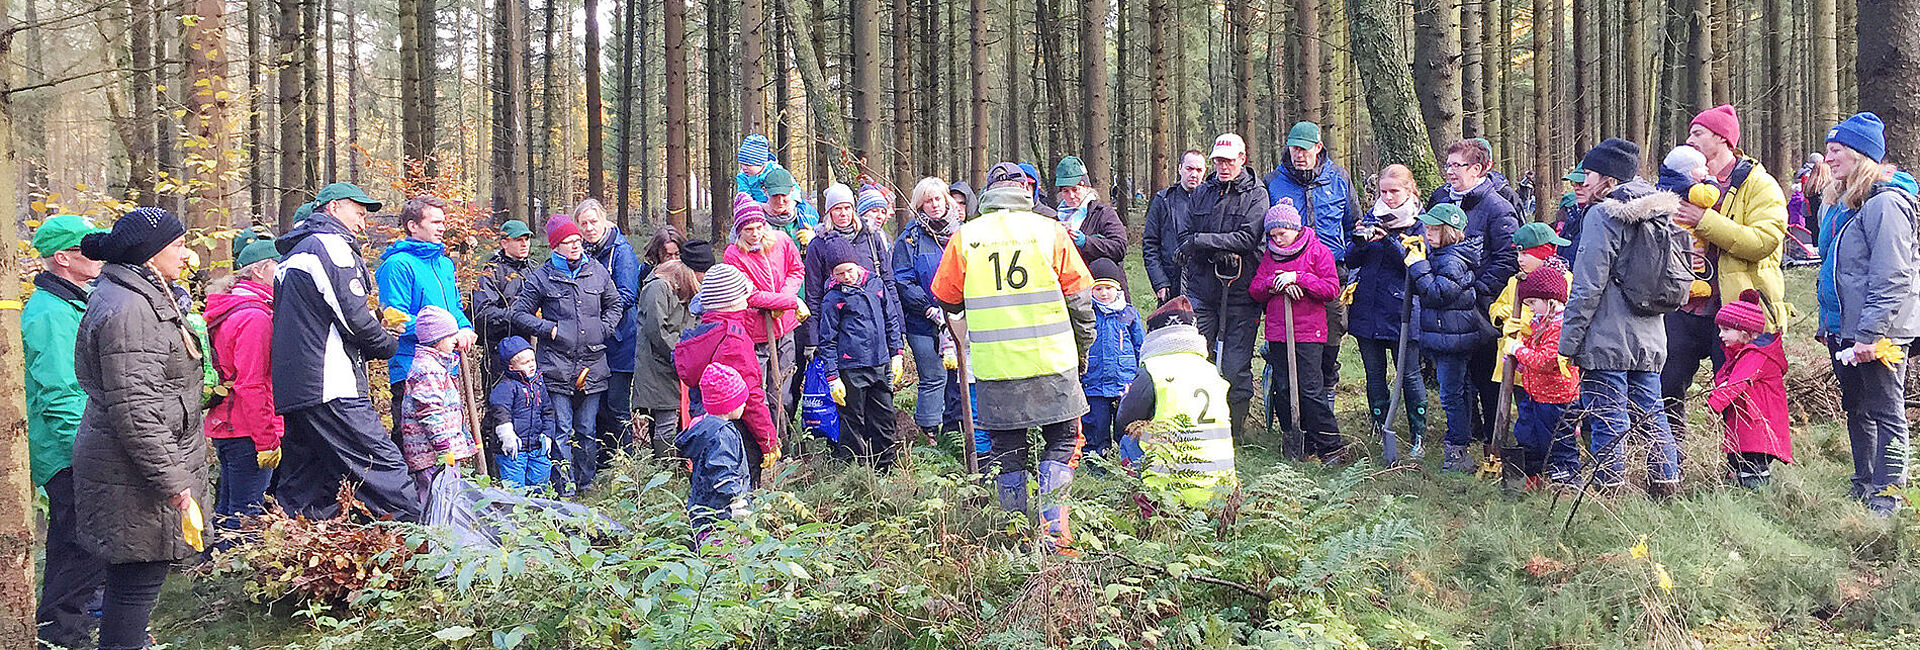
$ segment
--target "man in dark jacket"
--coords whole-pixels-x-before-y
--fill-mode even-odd
[[[371,279],[362,261],[360,232],[365,229],[367,213],[382,207],[353,184],[336,183],[321,189],[316,199],[296,212],[305,218],[275,242],[283,257],[275,275],[272,345],[274,396],[285,425],[277,500],[290,513],[321,520],[338,514],[336,493],[343,478],[359,485],[356,495],[375,515],[391,515],[403,521],[418,521],[422,512],[402,457],[370,401],[365,367],[367,358],[386,359],[396,352],[397,340],[366,303]]]
[[[1456,204],[1467,214],[1467,238],[1481,240],[1481,258],[1472,284],[1482,315],[1505,289],[1508,282],[1518,271],[1518,254],[1511,241],[1520,223],[1503,178],[1493,174],[1490,148],[1484,139],[1474,138],[1454,142],[1447,150],[1444,173],[1447,183],[1435,192],[1430,206],[1445,203]],[[1494,380],[1498,345],[1493,341],[1484,341],[1472,352],[1468,368],[1470,388],[1469,401],[1477,405],[1473,421],[1474,439],[1490,440],[1498,407],[1499,383]]]
[[[1314,232],[1333,254],[1340,283],[1348,284],[1350,267],[1346,261],[1350,234],[1359,220],[1362,203],[1346,170],[1333,161],[1326,151],[1318,123],[1303,121],[1295,124],[1289,131],[1286,142],[1287,155],[1279,166],[1263,178],[1270,204],[1275,206],[1283,199],[1290,199],[1307,217]],[[1344,301],[1334,300],[1326,304],[1328,345],[1322,346],[1326,393],[1322,397],[1331,408],[1335,385],[1338,381],[1340,340],[1347,334],[1347,310]]]
[[[561,493],[569,496],[590,486],[598,469],[599,440],[595,428],[601,399],[609,389],[608,339],[621,321],[624,307],[618,290],[606,268],[586,255],[580,230],[567,215],[552,216],[547,225],[547,237],[552,253],[549,260],[528,274],[524,290],[513,302],[511,318],[514,333],[537,341],[538,369],[552,394],[563,443],[555,470],[564,477]]]
[[[516,219],[505,222],[500,228],[499,249],[484,262],[471,302],[472,318],[480,336],[479,349],[490,351],[498,349],[499,342],[511,335],[511,303],[523,291],[526,275],[536,264],[530,257],[532,232],[525,222]],[[486,354],[482,366],[485,385],[492,386],[504,375],[506,364],[493,354]]]
[[[1204,153],[1190,149],[1181,156],[1178,172],[1178,182],[1156,193],[1149,204],[1143,234],[1144,266],[1157,300],[1163,303],[1182,294],[1181,267],[1177,255],[1188,204],[1193,192],[1205,177],[1207,161]]]
[[[1258,262],[1265,212],[1269,205],[1266,190],[1249,170],[1245,142],[1236,134],[1225,134],[1216,139],[1210,157],[1215,171],[1196,189],[1190,201],[1179,255],[1184,259],[1182,286],[1193,303],[1200,330],[1215,350],[1215,361],[1230,384],[1229,403],[1234,437],[1242,442],[1254,388],[1251,364],[1265,307],[1251,297],[1250,288]]]

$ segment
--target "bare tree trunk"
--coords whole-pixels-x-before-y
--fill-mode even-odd
[[[1295,119],[1322,123],[1329,117],[1323,112],[1322,73],[1322,53],[1321,40],[1326,31],[1320,23],[1320,0],[1293,0],[1293,27],[1298,55],[1298,69],[1296,94],[1300,106]]]
[[[1414,0],[1414,26],[1415,44],[1412,70],[1415,87],[1419,97],[1421,110],[1433,151],[1439,152],[1461,136],[1460,50],[1457,23],[1457,8],[1453,0]]]
[[[786,14],[792,17],[794,29],[794,42],[798,49],[796,53],[797,71],[802,78],[813,123],[813,132],[820,145],[815,150],[823,153],[809,164],[816,165],[820,178],[827,178],[827,173],[833,163],[830,154],[848,151],[848,134],[845,121],[819,63],[819,54],[814,48],[819,41],[814,36],[820,27],[807,0],[779,0]],[[815,191],[824,191],[824,186]]]
[[[646,43],[653,42],[650,19],[651,13],[644,0],[631,0],[640,5],[638,12],[639,36],[636,40],[639,95],[640,118],[639,123],[640,211],[643,221],[654,224],[651,209],[655,206],[652,181],[655,168],[652,164],[651,110],[655,102],[654,95],[651,91],[651,76],[645,51]]]
[[[733,24],[732,8],[733,0],[708,0],[707,63],[708,158],[709,194],[711,200],[710,231],[714,240],[724,241],[732,221],[732,198],[735,192],[734,174],[738,139],[731,131],[737,121],[726,118],[736,109],[732,102],[734,92],[731,33],[728,27]]]
[[[741,107],[739,124],[741,134],[764,134],[766,130],[766,92],[769,82],[765,58],[767,17],[764,0],[740,0],[739,23],[740,27],[740,55],[737,65],[741,75],[740,97]]]
[[[131,0],[128,33],[131,67],[129,89],[132,95],[129,104],[133,135],[127,143],[129,163],[128,194],[141,206],[158,205],[155,190],[159,165],[156,138],[158,133],[157,88],[155,72],[158,67],[154,54],[155,30],[155,10],[151,0]],[[283,0],[290,3],[298,0]]]
[[[325,50],[325,133],[324,137],[325,173],[324,177],[330,181],[339,178],[338,167],[336,100],[335,31],[336,17],[333,0],[324,0],[323,14],[325,27],[325,36],[320,42]]]
[[[0,647],[31,648],[36,646],[35,534],[36,502],[30,469],[24,379],[25,363],[19,310],[6,310],[0,314],[0,396],[0,426],[5,428],[0,437],[0,546],[6,549],[0,557],[0,639]],[[11,216],[5,219],[11,233],[26,233],[29,211],[13,209],[19,201],[15,179],[18,173],[14,149],[10,75],[0,75],[0,180],[0,203]],[[24,299],[21,281],[0,282],[0,299],[16,305]],[[19,255],[0,256],[0,273],[9,278],[24,278]],[[13,62],[8,48],[0,46],[0,70],[11,70]],[[0,3],[0,24],[13,24],[8,3]]]
[[[563,202],[564,195],[562,178],[570,167],[561,162],[564,158],[556,153],[556,112],[561,100],[560,84],[555,74],[556,40],[559,35],[556,0],[542,0],[541,93],[541,113],[536,136],[537,140],[538,165],[533,167],[538,181],[533,191],[537,203],[550,213],[561,208],[555,204]],[[399,0],[405,2],[416,0]]]
[[[1044,83],[1042,87],[1045,93],[1047,146],[1046,159],[1039,167],[1044,168],[1050,163],[1064,157],[1061,117],[1069,110],[1062,98],[1066,80],[1060,64],[1063,57],[1057,42],[1052,35],[1059,33],[1059,7],[1053,3],[1063,0],[1036,0],[1035,5],[1035,31],[1038,59],[1035,64],[1042,67]],[[1042,169],[1041,174],[1045,178],[1050,170]]]
[[[1920,94],[1920,22],[1912,19],[1920,14],[1920,3],[1915,0],[1859,0],[1858,8],[1859,19],[1857,24],[1859,105],[1861,110],[1875,112],[1886,124],[1887,162],[1910,168],[1920,155]]]
[[[617,118],[618,124],[616,194],[616,219],[624,232],[635,232],[640,222],[633,217],[629,210],[630,199],[631,159],[633,140],[634,81],[635,49],[642,41],[637,35],[645,23],[637,23],[641,0],[623,0],[620,40],[620,63]]]
[[[322,122],[320,112],[324,99],[324,94],[311,90],[324,82],[320,74],[320,53],[321,37],[319,21],[319,0],[303,0],[301,7],[302,31],[306,38],[304,45],[306,49],[302,61],[302,75],[306,90],[301,108],[304,114],[302,134],[307,155],[304,159],[305,176],[312,184],[319,185],[323,183],[322,173],[320,137]]]
[[[1712,50],[1709,17],[1710,0],[1696,0],[1690,13],[1687,88],[1688,105],[1682,112],[1688,115],[1713,105],[1712,74],[1711,68]]]
[[[245,6],[247,49],[247,86],[249,97],[249,106],[247,122],[248,178],[248,194],[250,219],[278,213],[269,206],[269,186],[273,184],[270,167],[265,154],[268,143],[263,123],[263,116],[268,107],[262,83],[262,61],[264,57],[263,37],[264,33],[262,4],[268,0],[246,0]]]
[[[1649,125],[1649,79],[1654,76],[1646,45],[1651,32],[1643,27],[1645,20],[1644,3],[1650,0],[1627,0],[1624,7],[1626,16],[1625,23],[1633,32],[1627,36],[1623,58],[1625,62],[1626,100],[1625,120],[1627,137],[1635,142],[1649,147],[1653,146]]]
[[[662,41],[665,45],[664,81],[666,130],[665,155],[665,174],[668,216],[670,223],[683,233],[687,232],[691,193],[686,181],[691,177],[688,141],[688,66],[685,23],[686,0],[665,0]]]
[[[1810,0],[1810,28],[1811,62],[1808,67],[1811,95],[1809,107],[1816,129],[1837,122],[1840,117],[1840,107],[1838,86],[1838,36],[1836,0]]]
[[[874,165],[879,162],[877,154],[881,94],[882,90],[879,35],[878,0],[851,0],[853,21],[850,43],[853,62],[852,106],[853,124],[851,148],[862,165]]]
[[[1020,156],[1021,111],[1025,107],[1020,100],[1017,72],[1022,69],[1019,62],[1021,34],[1016,0],[1007,0],[1007,28],[1001,39],[1006,49],[1005,79],[1007,112],[1003,124],[1005,139],[1001,158],[1008,160],[1018,160]],[[983,191],[984,187],[975,187],[976,191]],[[986,181],[982,170],[982,183]]]
[[[230,226],[230,210],[226,200],[232,186],[228,178],[232,166],[225,153],[230,146],[231,131],[227,108],[232,96],[227,85],[227,60],[224,47],[225,7],[223,0],[193,0],[191,10],[196,19],[187,23],[187,43],[191,45],[187,65],[190,90],[187,94],[187,131],[193,138],[195,164],[186,165],[194,191],[186,203],[188,208],[184,216],[190,228],[209,230]],[[203,245],[196,251],[206,260],[217,259],[209,248]]]
[[[1604,96],[1604,92],[1596,93],[1591,75],[1595,68],[1594,63],[1605,49],[1598,34],[1590,27],[1601,24],[1597,8],[1597,0],[1572,0],[1572,10],[1575,18],[1572,23],[1573,63],[1571,69],[1572,97],[1571,106],[1572,111],[1574,148],[1583,152],[1592,145],[1592,133],[1600,130],[1593,128],[1594,112],[1601,109],[1595,106],[1595,94]],[[1620,25],[1609,25],[1609,29],[1620,29]]]
[[[1232,121],[1238,134],[1252,135],[1256,113],[1252,77],[1251,33],[1253,26],[1252,0],[1228,0],[1228,10],[1230,14],[1230,26],[1231,50],[1234,87],[1232,95],[1235,101]]]
[[[278,0],[278,50],[276,59],[280,62],[276,102],[279,118],[279,232],[286,232],[294,225],[292,215],[317,188],[308,187],[309,179],[305,173],[305,160],[308,155],[302,135],[302,90],[306,85],[302,77],[306,49],[304,45],[305,34],[300,31],[299,16],[299,0]]]
[[[1174,163],[1173,122],[1171,63],[1173,44],[1169,42],[1177,37],[1177,26],[1173,23],[1172,0],[1148,0],[1149,48],[1148,56],[1151,69],[1151,90],[1150,113],[1152,134],[1148,162],[1152,189],[1156,191],[1171,184],[1171,167]]]
[[[1119,180],[1114,174],[1109,140],[1111,128],[1107,86],[1106,25],[1110,6],[1108,0],[1085,0],[1080,13],[1083,21],[1079,27],[1082,99],[1082,146],[1087,155],[1085,163],[1095,187],[1115,187]],[[1108,196],[1117,205],[1124,206],[1119,197]],[[1124,221],[1124,211],[1120,213]]]
[[[531,224],[537,223],[537,215],[533,213],[529,195],[531,182],[526,150],[530,87],[525,55],[528,45],[526,0],[494,0],[493,26],[496,45],[492,54],[493,75],[492,178],[492,209],[498,222],[518,216]]]
[[[400,59],[401,67],[400,100],[402,115],[402,158],[409,163],[423,163],[433,154],[432,135],[431,88],[427,69],[431,65],[427,48],[432,35],[428,14],[431,10],[430,0],[399,0]]]
[[[988,104],[986,75],[978,73],[986,69],[987,12],[985,0],[969,0],[969,21],[970,40],[969,65],[976,72],[970,76],[970,109],[969,172],[970,184],[976,192],[984,190],[989,163],[987,150],[988,130]],[[1016,47],[1010,42],[1006,45],[1010,52]]]
[[[892,0],[891,25],[892,64],[892,100],[890,110],[892,118],[894,150],[889,157],[892,164],[884,169],[890,169],[891,185],[902,191],[900,196],[906,196],[915,180],[912,158],[913,150],[912,133],[915,116],[928,120],[922,113],[930,106],[916,106],[912,75],[912,43],[913,7],[911,0]],[[895,210],[896,226],[904,227],[909,210]]]
[[[1460,5],[1461,15],[1459,30],[1461,47],[1462,133],[1463,137],[1481,137],[1486,135],[1483,77],[1485,70],[1481,40],[1482,18],[1487,0],[1463,0]]]
[[[359,50],[357,0],[345,0],[347,4],[347,45],[348,49],[347,112],[346,120],[348,144],[349,182],[359,184],[362,164],[359,141],[359,119],[358,100],[360,84]],[[524,21],[521,22],[521,43],[525,46]],[[523,91],[520,101],[525,100]]]
[[[1351,27],[1350,43],[1360,74],[1371,119],[1371,126],[1382,164],[1399,163],[1409,166],[1421,187],[1438,187],[1440,172],[1432,154],[1431,141],[1422,120],[1408,61],[1402,58],[1393,35],[1401,31],[1399,15],[1388,0],[1347,0],[1347,21]]]
[[[601,40],[598,15],[599,0],[584,0],[585,50],[585,89],[587,181],[587,195],[597,200],[605,198],[605,176],[604,109]]]
[[[1533,167],[1537,184],[1560,176],[1554,173],[1553,149],[1551,141],[1553,84],[1551,69],[1552,35],[1547,31],[1551,23],[1550,13],[1558,11],[1559,3],[1555,0],[1533,0],[1530,20],[1532,36],[1533,114]]]

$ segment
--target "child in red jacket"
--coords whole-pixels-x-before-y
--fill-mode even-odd
[[[1521,395],[1514,429],[1515,439],[1527,450],[1522,465],[1527,477],[1527,489],[1537,489],[1543,471],[1555,485],[1574,485],[1579,463],[1577,437],[1568,410],[1579,394],[1580,372],[1569,360],[1559,354],[1559,341],[1569,289],[1567,275],[1551,268],[1543,267],[1523,277],[1516,287],[1516,298],[1533,315],[1529,330],[1521,340],[1510,344],[1507,353],[1513,357],[1526,389]]]
[[[748,329],[748,300],[752,287],[746,275],[737,268],[726,264],[711,266],[702,279],[699,296],[703,310],[700,323],[684,332],[674,352],[674,363],[679,380],[689,391],[689,404],[701,404],[697,388],[707,365],[716,364],[728,365],[745,380],[749,392],[742,419],[748,443],[745,447],[752,487],[759,487],[762,469],[772,467],[780,456],[778,434],[774,428],[764,388],[764,371],[758,360]]]
[[[1738,299],[1723,306],[1715,317],[1727,360],[1716,374],[1708,405],[1724,417],[1727,429],[1722,449],[1727,453],[1732,478],[1748,489],[1758,489],[1770,482],[1772,462],[1777,459],[1791,464],[1792,454],[1784,380],[1787,360],[1779,334],[1766,332],[1766,313],[1755,290],[1747,289]]]
[[[1304,439],[1304,449],[1287,451],[1302,458],[1317,456],[1330,463],[1344,460],[1345,445],[1329,403],[1322,398],[1327,394],[1323,347],[1328,344],[1326,304],[1338,298],[1340,287],[1332,253],[1304,223],[1301,214],[1287,198],[1267,210],[1264,231],[1267,237],[1251,289],[1252,298],[1266,304],[1266,362],[1271,370],[1270,399],[1280,422],[1291,429],[1293,420],[1288,390],[1298,394],[1300,430],[1290,434]],[[1287,360],[1289,332],[1295,349],[1293,362],[1300,386],[1290,386]],[[1289,301],[1291,305],[1291,325],[1287,318]]]

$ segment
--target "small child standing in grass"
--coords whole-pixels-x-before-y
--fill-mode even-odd
[[[1530,273],[1516,286],[1516,296],[1524,309],[1532,314],[1529,325],[1518,340],[1511,340],[1504,356],[1512,356],[1527,389],[1519,395],[1518,417],[1514,429],[1515,437],[1527,454],[1521,465],[1527,476],[1526,489],[1538,489],[1543,471],[1555,485],[1575,484],[1579,458],[1574,422],[1566,413],[1579,396],[1579,369],[1559,353],[1559,340],[1569,288],[1567,276],[1553,268]]]
[[[749,386],[738,372],[724,364],[715,363],[706,366],[698,382],[704,413],[693,417],[675,441],[677,447],[690,462],[691,470],[687,508],[697,547],[703,545],[710,536],[715,523],[741,516],[745,510],[750,481],[745,448],[741,433],[733,422],[742,417],[749,394]]]
[[[1772,463],[1776,460],[1792,463],[1792,453],[1784,379],[1787,361],[1782,341],[1777,333],[1766,332],[1766,316],[1757,291],[1748,289],[1736,300],[1722,306],[1715,318],[1727,360],[1715,377],[1708,405],[1725,418],[1726,432],[1723,447],[1728,456],[1731,478],[1748,489],[1757,489],[1770,483]]]
[[[830,238],[816,242],[817,250],[833,271],[826,293],[822,297],[816,359],[820,360],[829,379],[831,396],[840,409],[842,446],[858,460],[875,465],[881,472],[890,469],[897,457],[899,446],[892,383],[903,371],[904,348],[903,321],[899,304],[881,276],[862,265],[868,261],[844,240]]]
[[[1140,360],[1139,356],[1145,333],[1140,314],[1128,301],[1120,280],[1122,272],[1112,259],[1098,258],[1087,265],[1094,278],[1092,290],[1097,333],[1088,354],[1088,368],[1081,381],[1090,411],[1081,419],[1087,454],[1099,454],[1111,448],[1122,432],[1115,430],[1115,419],[1119,400],[1136,376]]]
[[[426,306],[415,316],[415,332],[419,342],[407,379],[407,390],[400,413],[401,445],[405,461],[413,476],[416,490],[421,502],[426,503],[432,481],[442,468],[477,455],[478,451],[465,428],[463,403],[451,371],[458,361],[454,337],[461,329],[450,312],[438,306]]]
[[[1341,287],[1332,253],[1304,223],[1303,217],[1288,198],[1268,208],[1263,222],[1266,238],[1251,288],[1251,298],[1265,304],[1266,363],[1271,372],[1270,403],[1279,415],[1276,419],[1290,429],[1297,421],[1300,431],[1290,431],[1287,437],[1303,441],[1302,448],[1286,450],[1301,460],[1316,456],[1329,463],[1344,461],[1345,444],[1330,404],[1323,399],[1328,389],[1323,349],[1328,343],[1326,304],[1338,298]],[[1298,386],[1289,383],[1290,374],[1297,374]],[[1290,410],[1297,401],[1300,411],[1297,417]],[[1290,346],[1295,356],[1287,358]]]
[[[1434,367],[1447,424],[1443,444],[1443,471],[1461,473],[1474,471],[1476,461],[1468,456],[1468,445],[1472,440],[1472,406],[1469,394],[1468,366],[1472,350],[1494,338],[1495,330],[1482,312],[1473,282],[1481,262],[1482,239],[1466,237],[1467,216],[1456,204],[1437,204],[1419,218],[1425,226],[1422,239],[1405,239],[1407,270],[1413,276],[1415,291],[1420,300],[1420,343]]]
[[[510,487],[541,488],[549,484],[551,472],[550,451],[559,434],[553,401],[538,371],[535,352],[526,338],[512,336],[501,341],[497,348],[508,369],[489,393],[488,404],[499,449],[494,459],[502,482]]]

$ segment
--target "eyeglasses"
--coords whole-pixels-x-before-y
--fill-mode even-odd
[[[1474,166],[1479,163],[1458,163],[1450,162],[1443,165],[1447,169],[1466,169]]]

